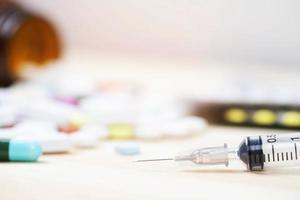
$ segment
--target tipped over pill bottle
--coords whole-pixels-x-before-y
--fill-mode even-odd
[[[56,60],[59,57],[61,48],[59,39],[55,29],[51,23],[41,16],[34,14],[14,3],[0,0],[0,87],[7,86],[22,78],[22,74],[26,65],[31,64],[35,66],[44,66],[50,61]]]

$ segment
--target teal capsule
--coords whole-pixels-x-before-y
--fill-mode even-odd
[[[0,161],[4,162],[7,161],[26,162],[30,162],[37,161],[38,159],[42,154],[42,149],[40,145],[38,143],[29,141],[13,140],[0,140]]]

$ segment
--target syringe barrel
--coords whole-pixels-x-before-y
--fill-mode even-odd
[[[284,134],[280,135],[272,134],[264,136],[256,136],[248,137],[242,141],[238,151],[238,155],[240,158],[247,166],[250,171],[260,171],[268,167],[300,165],[300,133],[294,133],[292,134]]]

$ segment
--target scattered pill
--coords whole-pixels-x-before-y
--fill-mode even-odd
[[[7,161],[11,161],[22,162],[20,161],[26,162],[30,162],[37,161],[39,157],[40,157],[42,153],[42,149],[40,145],[38,143],[30,141],[12,140],[1,140],[0,143],[0,161],[4,162]]]
[[[108,137],[108,129],[104,126],[89,124],[84,126],[80,129],[79,133],[87,134],[91,134],[94,135],[98,137],[98,139],[107,139]]]
[[[24,119],[15,126],[15,130],[16,130],[23,134],[42,134],[47,133],[50,131],[55,131],[56,129],[56,125],[54,122],[42,120],[34,119]]]
[[[155,140],[161,138],[162,138],[163,133],[162,129],[162,125],[159,123],[153,124],[155,123],[142,123],[137,125],[135,130],[136,136],[136,137],[140,139],[151,140]]]
[[[116,124],[111,124],[108,126],[108,130],[109,138],[115,140],[126,140],[133,139],[135,135],[134,134],[134,130],[133,125],[124,123],[114,123]]]
[[[130,143],[124,142],[126,143],[120,143],[116,144],[115,149],[116,152],[122,155],[136,155],[140,154],[140,148],[138,144],[134,143]]]
[[[99,136],[95,134],[90,134],[83,132],[78,132],[80,133],[73,134],[68,137],[70,137],[72,142],[75,147],[84,148],[94,148],[98,146],[99,142]]]
[[[11,124],[7,123],[9,124],[2,125],[0,128],[7,129],[9,129],[15,127],[16,123],[9,123]]]
[[[300,125],[300,112],[294,111],[290,111],[283,113],[281,120],[281,122],[284,126],[293,127],[299,127]]]
[[[207,126],[207,124],[205,120],[199,117],[183,117],[166,123],[163,128],[163,133],[168,136],[183,136],[191,134],[199,133],[204,130]]]
[[[75,107],[59,103],[52,100],[46,99],[33,99],[35,100],[31,100],[31,103],[17,102],[20,106],[20,116],[24,119],[29,119],[40,120],[51,121],[59,125],[63,125],[69,123],[72,116],[76,115],[78,112]]]
[[[271,125],[275,123],[277,118],[275,113],[273,111],[265,109],[261,109],[263,110],[259,110],[255,111],[252,117],[253,120],[256,124],[261,125]]]
[[[70,134],[77,133],[75,132],[79,131],[79,128],[76,126],[74,126],[70,124],[69,125],[59,126],[57,129],[58,131],[63,133]]]
[[[66,153],[70,151],[73,146],[73,145],[70,139],[67,135],[62,134],[57,131],[54,123],[52,122],[40,120],[26,120],[24,121],[23,121],[17,126],[11,130],[12,138],[15,139],[26,141],[31,141],[33,140],[40,144],[42,148],[44,153]]]
[[[16,110],[9,106],[0,106],[0,128],[8,128],[14,126],[17,121],[17,114]]]
[[[16,128],[12,128],[6,129],[7,128],[3,129],[4,128],[0,129],[0,140],[3,139],[11,139],[15,137],[17,134],[18,136],[18,132],[14,129]]]
[[[66,97],[58,96],[53,98],[55,99],[54,100],[58,101],[59,102],[67,104],[73,106],[78,106],[79,104],[79,103],[78,99],[70,97]]]
[[[34,140],[35,141],[42,147],[43,151],[43,153],[47,154],[62,153],[66,153],[70,152],[73,147],[73,144],[69,137],[66,135],[58,134],[54,133],[52,134],[48,133],[50,134],[27,134],[21,135],[21,134],[13,138],[15,139],[25,141],[30,141]]]
[[[224,114],[225,120],[231,123],[233,123],[237,124],[244,123],[247,119],[247,115],[246,111],[242,110],[244,109],[236,108],[231,108],[226,111],[225,112]]]
[[[77,113],[78,114],[72,114],[74,115],[70,116],[69,122],[70,126],[77,127],[78,129],[86,125],[88,120],[87,119],[86,117]]]

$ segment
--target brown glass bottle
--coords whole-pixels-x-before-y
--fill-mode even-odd
[[[47,20],[40,16],[32,13],[11,2],[5,2],[0,0],[0,86],[7,86],[11,84],[22,77],[22,69],[25,64],[31,63],[37,66],[42,66],[47,63],[47,62],[58,58],[60,54],[60,42],[57,34],[52,24],[50,24]]]

